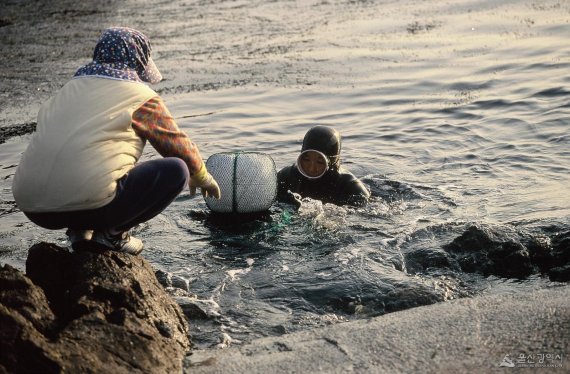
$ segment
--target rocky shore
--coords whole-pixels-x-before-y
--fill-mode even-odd
[[[142,257],[102,250],[94,245],[76,253],[49,243],[38,243],[29,250],[25,275],[6,264],[0,271],[0,307],[1,339],[0,372],[40,372],[45,373],[78,372],[104,373],[109,372],[265,372],[269,370],[287,373],[293,364],[296,372],[389,371],[425,370],[442,372],[468,372],[479,367],[494,368],[504,355],[550,352],[564,357],[569,353],[570,311],[567,300],[570,295],[570,286],[563,286],[569,279],[569,232],[560,233],[551,238],[533,236],[523,231],[495,230],[484,225],[473,225],[445,247],[439,258],[430,253],[427,260],[413,251],[407,261],[411,272],[420,272],[425,266],[456,267],[463,271],[519,279],[539,273],[555,282],[550,289],[524,294],[481,296],[414,308],[366,320],[272,338],[261,339],[237,348],[190,352],[188,319],[203,318],[204,311],[197,304],[176,302],[175,291],[188,293],[164,272],[157,271]]]
[[[570,368],[569,358],[570,310],[568,303],[570,296],[570,286],[559,286],[526,294],[492,295],[468,298],[414,308],[370,319],[338,324],[328,327],[300,332],[284,336],[258,339],[244,346],[215,351],[196,351],[191,356],[184,372],[191,373],[381,373],[493,373],[524,372],[567,373]]]
[[[73,253],[64,248],[42,242],[30,248],[25,275],[6,264],[0,271],[0,373],[38,372],[47,373],[173,373],[182,371],[182,360],[190,348],[188,323],[181,309],[167,293],[157,279],[151,266],[143,257],[93,249]]]

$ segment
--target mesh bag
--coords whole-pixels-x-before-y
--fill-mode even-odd
[[[234,153],[220,153],[211,155],[205,164],[208,170],[218,183],[221,191],[221,196],[220,200],[210,197],[205,198],[208,208],[217,213],[256,213],[268,210],[275,200],[277,192],[277,176],[274,161],[269,155],[253,152],[238,152]]]

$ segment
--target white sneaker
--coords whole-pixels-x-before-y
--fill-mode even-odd
[[[91,240],[93,235],[93,230],[85,230],[67,229],[66,233],[73,249],[75,251],[79,249],[83,245],[87,242]]]
[[[143,243],[140,239],[130,236],[127,231],[120,233],[116,235],[112,235],[107,231],[97,231],[93,234],[92,241],[97,243],[108,248],[109,249],[134,255],[138,255],[143,249]]]

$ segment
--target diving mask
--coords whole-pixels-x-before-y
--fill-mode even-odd
[[[326,155],[318,150],[309,149],[302,152],[297,159],[296,166],[300,173],[305,177],[309,179],[317,179],[321,177],[328,171],[329,167],[329,161]]]

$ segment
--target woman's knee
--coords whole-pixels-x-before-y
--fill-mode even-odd
[[[157,193],[162,194],[180,193],[188,183],[190,178],[188,168],[185,162],[178,158],[168,157],[159,159],[147,161],[136,166],[130,171],[124,179],[119,182],[118,191],[121,194],[125,194],[129,195],[131,190],[136,191],[135,195],[148,194],[153,195]]]
[[[179,181],[183,188],[188,185],[190,177],[190,173],[187,165],[182,159],[174,157],[165,158],[165,160],[168,164],[169,170],[169,174],[174,181]]]

